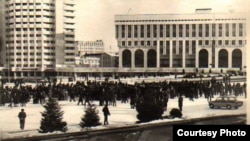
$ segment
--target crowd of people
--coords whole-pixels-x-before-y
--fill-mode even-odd
[[[222,81],[218,81],[214,78],[209,81],[189,81],[185,79],[179,82],[175,81],[151,82],[147,82],[135,83],[134,85],[130,85],[126,83],[109,81],[98,82],[96,81],[85,81],[79,82],[79,81],[74,84],[44,84],[40,84],[33,87],[29,86],[17,85],[10,87],[7,86],[0,89],[0,103],[2,107],[7,105],[10,107],[25,106],[27,102],[31,101],[34,104],[45,104],[47,97],[53,97],[59,100],[68,100],[71,102],[76,102],[77,105],[90,105],[92,100],[98,100],[100,106],[109,105],[116,106],[116,101],[119,100],[123,103],[130,103],[131,108],[135,108],[137,102],[147,98],[147,94],[154,95],[154,99],[158,99],[163,100],[167,107],[168,98],[173,98],[181,96],[188,98],[192,101],[196,98],[203,97],[207,98],[209,102],[215,95],[225,96],[226,95],[232,95],[232,94],[236,96],[243,95],[246,97],[246,82],[242,85],[239,83],[227,83]]]

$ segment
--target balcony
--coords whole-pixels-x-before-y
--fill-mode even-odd
[[[31,22],[35,22],[36,21],[35,18],[29,18],[30,23]]]
[[[73,32],[65,31],[64,34],[67,35],[75,35],[75,32],[71,31]]]
[[[40,16],[44,15],[43,14],[43,12],[41,11],[36,11],[34,14],[35,17]]]
[[[43,28],[54,28],[54,25],[48,24],[43,24]]]
[[[16,13],[12,12],[7,15],[11,16],[15,16],[15,14]]]
[[[65,12],[64,16],[69,17],[75,17],[75,16],[74,12]]]
[[[64,50],[65,53],[75,53],[77,51],[75,50]]]
[[[45,18],[44,17],[43,22],[52,23],[54,22],[54,19],[49,18]]]
[[[75,29],[75,25],[73,24],[64,24],[64,28],[69,29]]]
[[[75,38],[73,37],[64,37],[64,40],[67,41],[75,41]]]
[[[75,18],[64,18],[63,22],[64,20],[64,23],[75,23]]]
[[[29,15],[29,12],[25,12],[27,11],[23,12],[22,11],[22,15]]]
[[[74,6],[66,5],[64,5],[63,8],[65,10],[70,10],[75,11],[75,10]]]
[[[68,56],[70,55],[65,55],[64,58],[67,59],[75,59],[75,55],[72,55]]]
[[[16,24],[16,26],[14,27],[18,28],[22,28],[24,26],[21,24]]]
[[[51,31],[44,30],[43,29],[42,34],[53,34],[55,32]]]
[[[74,43],[70,44],[69,43],[65,43],[64,46],[67,47],[75,47],[75,44]]]
[[[71,0],[64,0],[62,1],[66,4],[75,5],[75,1]]]

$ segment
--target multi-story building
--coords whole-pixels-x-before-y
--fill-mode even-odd
[[[104,51],[104,42],[101,40],[97,40],[95,41],[77,41],[75,42],[77,50],[78,50],[78,55],[81,56],[87,54],[99,53],[103,53]]]
[[[100,68],[105,67],[105,68],[110,67],[118,67],[118,55],[111,54],[109,53],[103,52],[101,53],[96,53],[86,54],[80,57],[82,58],[79,58],[79,64],[76,66],[89,67],[102,67]]]
[[[196,9],[196,12],[191,14],[161,14],[153,15],[155,14],[143,15],[116,15],[115,18],[116,38],[118,43],[119,51],[119,68],[124,69],[129,68],[130,70],[146,72],[147,70],[162,71],[181,69],[180,70],[186,69],[191,71],[196,70],[193,68],[199,68],[219,70],[224,69],[238,69],[246,66],[246,15],[234,13],[212,13],[210,9]]]
[[[75,49],[74,42],[75,36],[74,17],[74,8],[75,4],[74,0],[4,0],[0,0],[1,10],[1,37],[2,44],[1,45],[1,60],[4,65],[3,75],[5,78],[10,77],[15,79],[22,78],[41,78],[54,73],[53,71],[57,64],[71,65],[75,63]]]

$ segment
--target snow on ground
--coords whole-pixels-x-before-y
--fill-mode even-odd
[[[40,127],[41,113],[45,110],[43,106],[38,104],[27,103],[26,107],[15,107],[11,108],[7,106],[0,107],[0,139],[24,137],[45,135],[47,134],[42,134],[37,131]],[[242,95],[237,99],[244,101],[243,106],[238,109],[226,110],[228,109],[211,109],[208,107],[208,103],[206,99],[202,97],[203,98],[194,99],[194,101],[190,101],[188,98],[184,98],[183,105],[183,115],[184,119],[187,119],[203,117],[208,117],[218,115],[223,115],[246,114],[246,100]],[[99,125],[101,126],[89,129],[91,130],[109,128],[114,127],[118,127],[132,125],[136,124],[137,118],[136,119],[137,112],[135,109],[131,109],[129,103],[122,103],[119,101],[117,101],[117,107],[109,106],[111,114],[109,117],[109,125],[107,126]],[[84,113],[85,107],[77,105],[77,100],[76,102],[62,101],[58,101],[64,112],[63,120],[67,122],[68,132],[76,132],[85,130],[87,129],[82,129],[79,125],[81,118]],[[25,109],[27,116],[25,126],[25,130],[20,130],[19,125],[19,120],[17,116],[21,108]],[[178,98],[173,99],[169,99],[167,111],[163,115],[169,115],[169,111],[173,108],[178,108]],[[103,106],[98,106],[98,101],[93,101],[99,111],[100,121],[103,123],[104,118],[101,110]],[[174,120],[184,120],[182,119],[166,119],[162,120],[153,121],[148,123],[165,122],[170,122]],[[57,134],[61,132],[59,132],[47,133],[50,134]]]

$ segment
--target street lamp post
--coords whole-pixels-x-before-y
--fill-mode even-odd
[[[7,75],[8,79],[8,83],[10,83],[10,50],[8,45],[7,43],[6,48],[7,53],[6,53],[8,57],[8,69],[7,67],[8,71],[8,77]]]

